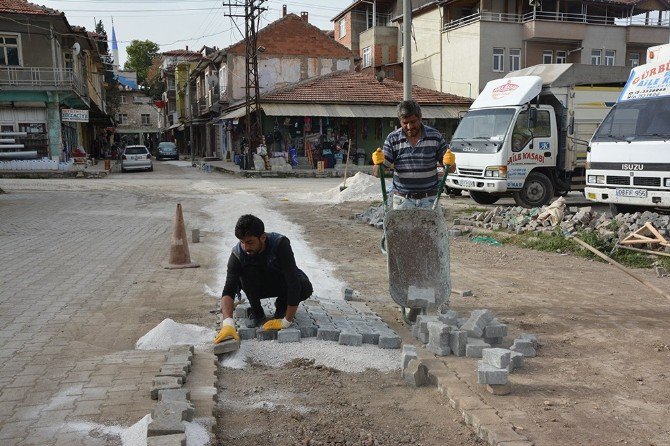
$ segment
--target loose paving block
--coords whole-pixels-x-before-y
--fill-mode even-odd
[[[508,329],[507,325],[500,323],[495,319],[484,328],[483,336],[486,338],[504,338],[506,335],[507,337]]]
[[[340,345],[359,346],[363,345],[363,336],[358,333],[347,331],[342,331],[339,336],[338,342]]]
[[[408,287],[407,298],[407,307],[430,309],[435,307],[436,303],[436,296],[437,292],[435,288],[422,288],[411,285]]]
[[[451,310],[447,310],[447,311],[439,315],[438,318],[440,321],[448,325],[457,326],[458,322],[458,315],[456,311]]]
[[[378,344],[379,348],[386,349],[399,349],[402,344],[402,340],[397,334],[393,333],[380,333],[379,340]]]
[[[483,384],[502,385],[507,384],[508,380],[508,370],[506,369],[497,368],[487,364],[482,361],[478,361],[477,373],[478,379],[478,383]]]
[[[510,373],[511,372],[517,369],[523,368],[523,363],[524,355],[521,353],[515,351],[511,351],[511,359],[509,369]]]
[[[491,345],[485,342],[481,339],[468,337],[467,339],[466,352],[465,356],[471,358],[481,358],[483,349],[492,347]]]
[[[345,301],[349,301],[353,300],[353,289],[347,288],[345,288],[344,291],[344,299]]]
[[[234,317],[237,319],[244,319],[248,318],[251,313],[251,308],[249,304],[240,304],[235,307],[234,312]]]
[[[248,328],[250,327],[240,327],[238,330],[238,334],[240,338],[240,340],[247,340],[256,338],[256,328],[254,327]]]
[[[495,385],[487,384],[486,386],[486,390],[491,394],[500,396],[507,395],[511,392],[511,386],[508,382],[507,384],[501,385]]]
[[[152,399],[158,399],[158,393],[160,390],[171,389],[176,389],[181,388],[183,383],[182,379],[178,377],[168,376],[163,376],[159,377],[155,377],[152,381],[151,394]]]
[[[257,329],[256,332],[256,339],[259,341],[264,341],[273,340],[277,338],[277,330],[271,330]]]
[[[339,337],[341,330],[336,328],[323,328],[319,327],[317,331],[317,339],[327,341],[332,341],[339,342]]]
[[[511,351],[507,349],[497,348],[487,348],[482,351],[482,361],[487,364],[497,368],[502,368],[507,369],[511,361]]]
[[[450,333],[449,340],[450,349],[454,355],[459,357],[466,356],[466,349],[468,340],[466,331],[452,329]]]
[[[450,327],[441,322],[428,322],[429,337],[429,341],[426,347],[426,349],[438,355],[444,356],[449,355],[451,351],[449,345]]]
[[[469,337],[481,338],[484,332],[484,328],[493,320],[493,314],[488,310],[473,310],[470,316],[463,326],[460,328],[468,332]]]
[[[539,343],[538,339],[535,334],[525,333],[521,333],[518,338],[519,339],[528,340],[532,342],[533,348],[537,349],[539,345]]]
[[[281,343],[300,342],[301,338],[301,331],[296,328],[289,328],[283,329],[278,331],[277,336],[277,340]]]
[[[515,339],[513,344],[510,348],[510,350],[523,354],[524,357],[536,357],[536,352],[533,346],[532,341],[523,339]]]
[[[417,353],[416,346],[409,344],[405,344],[402,346],[401,363],[401,373],[407,366],[410,360],[417,359]]]
[[[147,446],[186,446],[186,435],[182,433],[176,434],[156,436],[147,438]]]
[[[483,340],[487,343],[491,345],[498,345],[502,343],[503,339],[498,337],[490,338],[484,337]]]
[[[426,367],[422,364],[420,360],[416,359],[411,359],[407,366],[403,371],[403,378],[408,385],[412,387],[418,387],[426,385],[427,381],[427,372]]]
[[[177,389],[166,389],[158,391],[158,401],[172,401],[187,402],[190,398],[190,391],[184,387]]]
[[[239,350],[240,345],[240,341],[233,339],[228,339],[218,344],[214,345],[213,352],[216,355],[220,355],[233,352]]]

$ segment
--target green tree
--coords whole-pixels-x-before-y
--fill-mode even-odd
[[[107,37],[107,34],[104,27],[102,20],[99,20],[96,25],[95,27],[95,31],[96,33],[101,35]]]
[[[138,40],[133,40],[130,45],[126,48],[127,60],[124,66],[124,70],[136,71],[138,84],[145,85],[147,77],[147,70],[151,67],[154,57],[158,55],[159,50],[159,46],[154,42],[147,40],[142,41]]]

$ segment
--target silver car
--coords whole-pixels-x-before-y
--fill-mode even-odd
[[[121,166],[121,171],[124,172],[130,170],[146,170],[153,171],[153,164],[152,157],[146,146],[142,145],[131,145],[126,147],[122,155]]]

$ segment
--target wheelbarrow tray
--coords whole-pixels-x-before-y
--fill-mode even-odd
[[[384,225],[390,296],[400,307],[434,309],[448,301],[451,291],[448,229],[442,209],[417,209],[387,210],[384,220]]]

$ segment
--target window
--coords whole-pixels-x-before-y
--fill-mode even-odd
[[[591,64],[594,65],[600,65],[601,63],[601,58],[602,54],[601,50],[597,49],[598,50],[595,49],[591,51]]]
[[[537,120],[533,128],[528,128],[528,122],[529,118],[527,109],[519,114],[514,127],[512,135],[512,151],[517,152],[523,150],[533,138],[544,137],[551,137],[551,126],[550,115],[547,110],[537,110]]]
[[[362,52],[362,64],[363,68],[370,67],[371,65],[371,48],[369,47],[365,47]]]
[[[543,53],[543,64],[552,64],[553,62],[553,51],[551,50],[544,50]]]
[[[504,48],[493,48],[493,63],[492,67],[494,72],[502,72],[504,69]]]
[[[0,34],[0,65],[20,66],[18,36],[19,35],[4,35]]]
[[[556,51],[556,63],[558,64],[562,64],[567,62],[567,52],[564,50],[560,50]]]
[[[116,120],[118,124],[124,125],[128,124],[128,118],[127,114],[117,114],[117,118]]]
[[[509,67],[510,71],[515,71],[520,69],[520,58],[521,50],[519,49],[510,49],[509,52]]]
[[[605,65],[609,66],[613,66],[615,62],[615,50],[606,50],[605,53]]]
[[[227,90],[228,75],[227,74],[227,65],[222,65],[220,69],[219,70],[219,88],[220,96],[222,97],[226,94]]]
[[[347,19],[343,18],[339,21],[339,37],[341,38],[345,36],[346,36],[346,20]]]
[[[150,125],[150,115],[148,114],[141,114],[141,124],[146,126]]]
[[[640,63],[640,53],[632,52],[634,53],[630,53],[629,64],[632,67],[637,67]]]
[[[120,98],[120,103],[123,104],[127,104],[127,97],[125,95],[121,95]]]
[[[175,86],[175,82],[174,78],[170,77],[168,77],[167,80],[167,88],[169,91],[173,91],[176,89]]]

